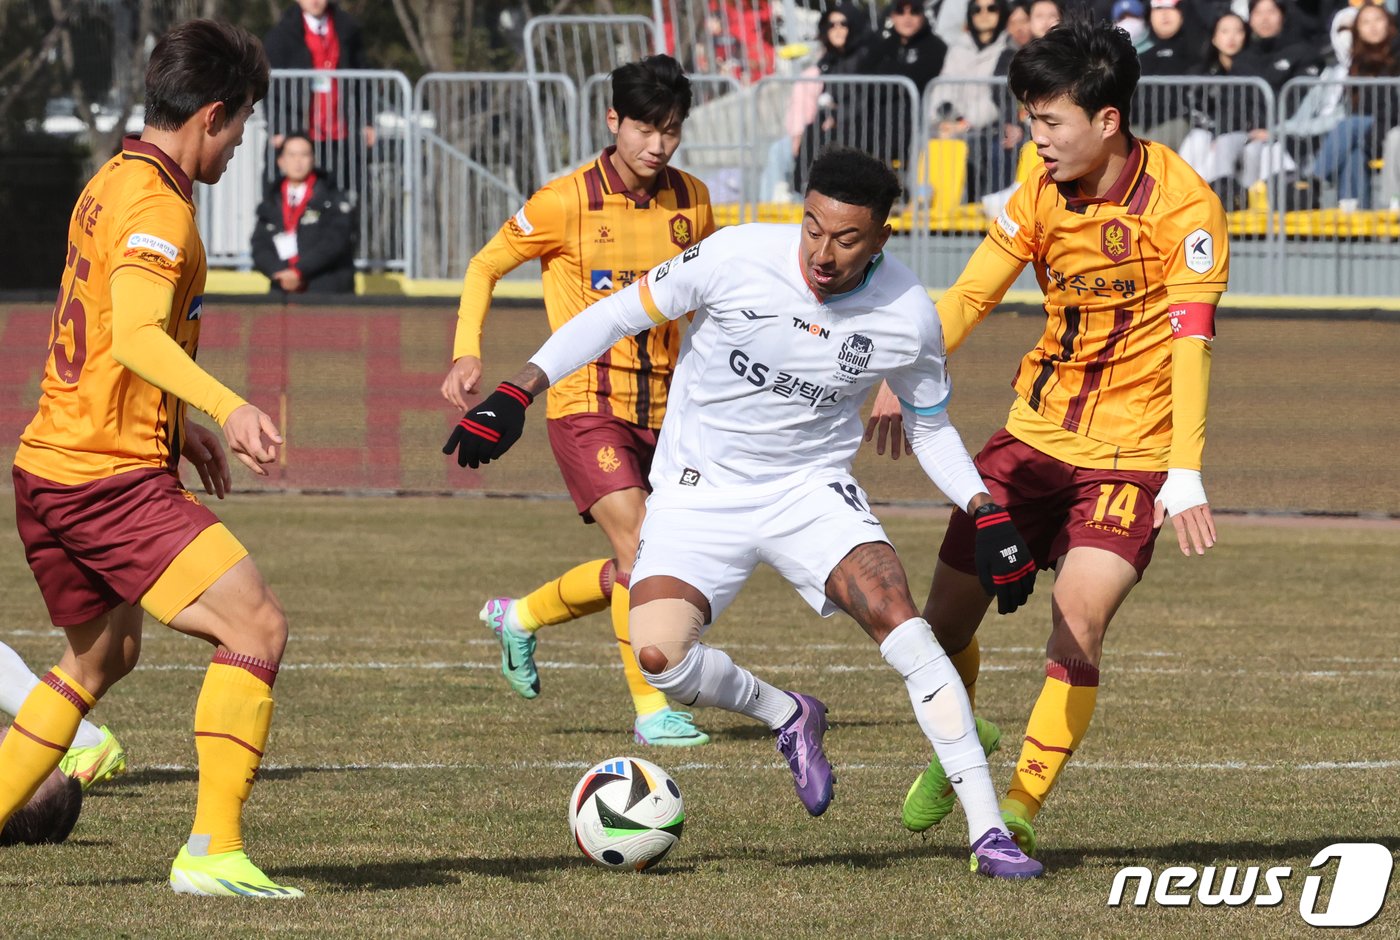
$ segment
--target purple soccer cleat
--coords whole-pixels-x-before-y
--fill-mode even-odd
[[[1039,877],[1044,873],[1043,865],[1021,851],[1009,834],[998,828],[992,828],[985,833],[971,846],[970,871],[993,878],[1017,880]]]
[[[787,761],[793,775],[796,792],[811,816],[820,816],[826,810],[832,798],[835,779],[829,762],[822,749],[822,740],[827,729],[826,706],[814,697],[798,693],[786,692],[797,704],[797,713],[777,731],[777,749]]]

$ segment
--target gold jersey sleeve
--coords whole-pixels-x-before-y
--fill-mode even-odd
[[[1217,196],[1175,153],[1158,144],[1133,141],[1125,171],[1103,199],[1085,199],[1070,185],[1055,184],[1042,168],[1016,192],[990,230],[987,242],[1004,260],[1004,269],[1030,262],[1045,297],[1046,326],[1036,346],[1022,359],[1013,383],[1018,398],[1006,426],[1015,437],[1078,466],[1166,469],[1172,442],[1172,331],[1169,313],[1171,303],[1218,298],[1228,285],[1229,251],[1225,216]]]
[[[553,331],[593,303],[631,284],[654,266],[697,243],[715,228],[708,190],[700,179],[667,167],[654,194],[630,193],[613,167],[610,148],[592,162],[538,190],[471,261],[465,278],[452,356],[480,355],[482,328],[495,284],[508,272],[534,258],[540,260],[546,311]],[[548,393],[547,418],[586,413],[609,414],[641,427],[660,428],[680,343],[679,325],[670,322],[616,343],[603,356],[555,384]]]
[[[182,442],[185,403],[127,369],[113,354],[112,278],[132,271],[172,287],[174,300],[162,326],[168,337],[191,359],[197,353],[206,269],[204,249],[195,222],[190,181],[174,162],[153,145],[128,137],[121,152],[101,168],[84,189],[70,218],[66,262],[52,321],[38,411],[21,436],[14,463],[22,469],[59,484],[81,484],[138,468],[175,466]]]

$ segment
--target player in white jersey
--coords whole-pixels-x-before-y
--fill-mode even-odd
[[[900,186],[889,168],[859,151],[835,149],[812,163],[802,225],[744,225],[720,231],[564,324],[519,373],[467,413],[444,449],[471,467],[498,458],[520,437],[526,408],[536,395],[622,338],[695,311],[679,360],[650,478],[653,487],[634,571],[631,602],[632,640],[641,668],[655,686],[688,705],[722,707],[765,722],[775,733],[803,805],[814,816],[826,811],[835,780],[822,748],[826,707],[815,697],[776,689],[700,640],[706,628],[727,607],[760,560],[774,566],[824,617],[843,609],[879,644],[882,655],[904,678],[919,723],[949,774],[968,817],[973,869],[995,878],[1035,878],[1043,868],[1016,848],[1004,828],[966,695],[955,670],[911,600],[905,573],[849,467],[862,435],[861,404],[883,377],[900,398],[914,452],[935,484],[979,521],[977,556],[988,589],[1010,610],[1023,603],[1033,587],[1035,565],[1008,516],[990,498],[945,410],[950,395],[940,321],[928,294],[909,270],[882,251],[891,231],[886,220]]]

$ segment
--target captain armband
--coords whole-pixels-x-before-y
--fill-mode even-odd
[[[1168,310],[1168,315],[1173,339],[1198,338],[1210,341],[1215,337],[1215,304],[1199,302],[1170,303]]]

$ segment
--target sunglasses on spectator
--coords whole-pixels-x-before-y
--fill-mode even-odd
[[[997,7],[994,5],[975,5],[971,8],[974,13],[997,12]]]
[[[923,15],[923,11],[921,7],[915,6],[905,6],[892,9],[892,15]]]

